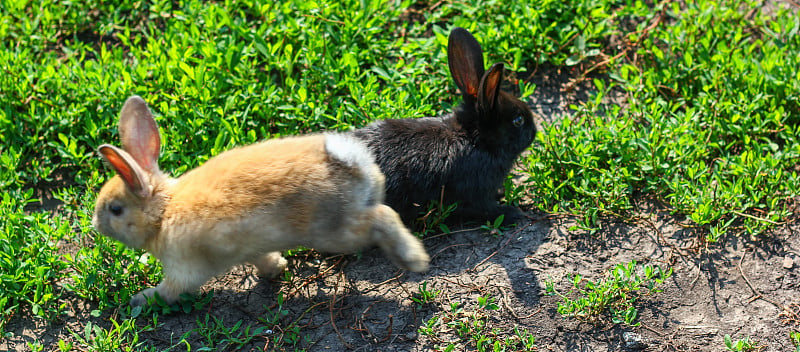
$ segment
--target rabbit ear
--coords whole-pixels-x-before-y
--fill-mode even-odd
[[[120,115],[119,128],[119,133],[121,138],[123,149],[129,153],[140,167],[151,173],[158,170],[158,159],[160,151],[160,138],[158,126],[144,100],[138,96],[132,96],[126,102],[123,107]]]
[[[496,63],[486,72],[481,81],[478,93],[478,106],[484,111],[491,111],[495,108],[499,93],[504,69],[504,63]]]
[[[122,179],[130,191],[143,198],[150,195],[150,189],[145,172],[137,163],[130,154],[119,148],[106,144],[99,146],[98,151],[103,159],[111,165]]]
[[[457,26],[451,32],[448,43],[448,64],[452,77],[464,96],[469,96],[477,99],[480,80],[484,73],[484,64],[481,46],[473,36],[466,30]]]

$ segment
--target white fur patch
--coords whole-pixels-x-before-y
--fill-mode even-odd
[[[369,174],[374,162],[374,158],[365,144],[353,137],[341,134],[331,134],[325,134],[325,146],[326,152],[334,158],[352,167],[360,169],[365,174]]]

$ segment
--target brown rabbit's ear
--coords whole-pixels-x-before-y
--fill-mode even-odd
[[[473,36],[466,30],[457,26],[451,32],[448,42],[448,63],[451,75],[464,96],[469,96],[477,99],[480,80],[484,73],[484,64],[481,46]]]
[[[160,151],[160,137],[157,123],[154,118],[145,101],[140,96],[132,96],[126,102],[123,107],[120,115],[119,128],[119,132],[122,143],[123,149],[129,153],[140,167],[145,170],[152,173],[158,170],[158,159]]]
[[[116,147],[106,144],[99,146],[98,151],[103,159],[116,171],[131,192],[143,198],[150,195],[150,189],[145,172],[128,153]]]
[[[491,111],[495,108],[499,94],[502,79],[504,70],[504,63],[496,63],[486,72],[481,81],[478,93],[478,106],[485,111]]]

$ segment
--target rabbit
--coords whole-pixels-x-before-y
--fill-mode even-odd
[[[160,284],[137,293],[130,301],[131,306],[143,305],[156,294],[168,304],[176,302],[180,294],[195,291],[210,278],[244,262],[255,264],[261,277],[274,277],[282,272],[287,264],[280,251],[302,246],[335,253],[352,252],[369,245],[378,245],[399,268],[422,273],[428,269],[429,257],[421,242],[403,224],[398,214],[384,203],[384,177],[365,145],[350,135],[329,133],[274,139],[226,151],[176,179],[159,170],[160,139],[158,127],[145,101],[136,95],[127,100],[120,114],[119,131],[123,149],[105,143],[98,148],[99,155],[117,172],[99,191],[92,223],[99,232],[130,247],[144,249],[160,260],[163,267],[164,279]]]
[[[430,200],[442,200],[446,204],[458,202],[453,217],[464,220],[493,220],[504,214],[504,223],[508,225],[524,218],[524,214],[516,207],[498,205],[499,192],[507,175],[517,158],[533,141],[536,131],[531,110],[525,103],[500,89],[504,65],[497,62],[485,72],[481,46],[467,30],[456,27],[451,31],[448,41],[448,61],[450,72],[464,99],[452,113],[444,116],[412,119],[390,119],[378,121],[349,132],[366,142],[386,177],[386,203],[399,212],[404,222],[410,226]]]

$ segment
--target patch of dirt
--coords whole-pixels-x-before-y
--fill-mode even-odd
[[[76,185],[69,175],[69,171],[65,169],[59,168],[52,173],[50,181],[44,180],[34,185],[29,185],[33,190],[33,196],[37,201],[26,204],[24,209],[26,213],[29,213],[45,211],[58,214],[64,210],[64,203],[54,195],[54,190]]]
[[[278,310],[277,294],[283,294],[286,314],[278,319],[270,334],[265,333],[244,346],[244,350],[270,350],[276,346],[269,340],[282,334],[286,339],[292,335],[282,330],[293,323],[300,328],[301,346],[311,351],[337,350],[370,351],[428,351],[447,342],[464,343],[443,325],[433,330],[440,332],[431,336],[418,333],[418,328],[434,316],[444,316],[454,304],[472,311],[479,296],[493,297],[500,308],[487,313],[487,325],[500,330],[525,329],[535,336],[538,349],[556,351],[722,351],[725,333],[737,338],[749,336],[767,351],[791,351],[789,332],[800,328],[797,318],[800,282],[800,241],[796,222],[786,226],[770,240],[755,242],[730,237],[725,247],[697,253],[693,250],[696,234],[683,228],[674,217],[656,212],[649,218],[633,224],[609,223],[599,236],[580,235],[564,230],[573,224],[567,219],[551,219],[536,213],[532,222],[495,238],[476,230],[462,231],[424,241],[432,257],[430,273],[414,274],[400,272],[376,249],[366,250],[360,255],[324,257],[311,251],[290,260],[290,272],[294,274],[288,282],[259,280],[253,267],[242,266],[204,285],[203,292],[215,290],[209,306],[197,311],[160,316],[158,330],[140,333],[149,345],[161,350],[175,346],[175,350],[184,350],[179,337],[197,327],[210,311],[229,327],[241,320],[243,325],[259,326]],[[665,291],[638,301],[640,327],[613,325],[607,320],[596,325],[563,318],[556,311],[558,298],[544,294],[545,280],[556,280],[575,273],[597,280],[612,266],[632,260],[674,268],[674,274],[664,286]],[[24,341],[39,339],[52,351],[58,339],[71,339],[69,330],[81,332],[88,321],[110,329],[109,311],[99,318],[91,318],[92,303],[68,297],[70,314],[61,322],[31,326],[30,320],[18,320],[7,328],[16,335],[0,343],[0,350],[29,351]],[[428,289],[441,291],[432,303],[420,305],[412,301],[421,282],[426,281]],[[188,339],[194,350],[208,342],[195,332]],[[291,349],[287,340],[281,346]]]

